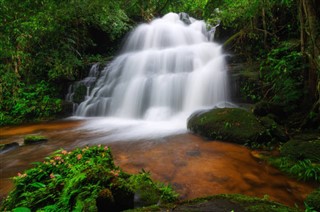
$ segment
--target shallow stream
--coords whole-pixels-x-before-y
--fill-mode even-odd
[[[187,199],[209,195],[225,193],[237,193],[261,197],[267,195],[273,200],[289,205],[294,206],[294,204],[303,205],[303,200],[313,189],[312,185],[296,181],[284,175],[274,168],[261,161],[254,158],[249,150],[243,146],[215,141],[208,141],[184,131],[177,131],[176,135],[167,136],[164,132],[163,136],[139,138],[126,140],[121,140],[121,132],[137,128],[141,125],[119,126],[108,131],[109,124],[101,125],[101,120],[65,120],[41,124],[35,124],[13,127],[0,128],[0,143],[7,143],[14,142],[23,143],[23,136],[29,134],[39,134],[49,137],[47,142],[35,145],[24,146],[5,152],[0,153],[1,160],[0,177],[0,194],[2,198],[14,187],[10,178],[26,169],[32,167],[32,162],[41,161],[48,155],[58,149],[63,148],[68,150],[87,145],[103,144],[111,147],[115,161],[125,172],[136,173],[143,169],[151,172],[153,179],[171,184],[180,195],[182,199]],[[87,127],[95,123],[100,123],[100,127],[93,128]],[[104,131],[96,130],[104,127]],[[117,138],[110,136],[116,134]]]

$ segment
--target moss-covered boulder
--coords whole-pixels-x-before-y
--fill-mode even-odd
[[[320,188],[317,189],[310,194],[309,194],[305,200],[306,205],[316,211],[320,211]]]
[[[282,146],[281,151],[281,155],[287,157],[291,158],[295,160],[301,160],[308,159],[314,162],[320,163],[320,139],[308,140],[304,140],[296,139],[296,138],[289,141]]]
[[[277,137],[277,135],[273,134],[273,131],[278,131],[278,127],[276,123],[269,120],[265,120],[264,122],[269,122],[263,124],[250,112],[246,110],[238,108],[217,108],[219,109],[214,109],[204,112],[199,112],[192,114],[188,121],[187,128],[192,132],[207,138],[212,139],[232,142],[242,144],[255,142],[260,143],[271,141]],[[278,133],[282,136],[284,133]],[[267,127],[263,125],[268,125]]]
[[[25,145],[36,144],[42,142],[44,142],[48,140],[45,136],[37,135],[28,135],[24,137],[24,143]]]

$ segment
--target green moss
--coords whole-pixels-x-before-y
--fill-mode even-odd
[[[309,194],[305,200],[305,204],[309,207],[316,211],[320,211],[320,188],[317,189],[310,194]]]
[[[130,210],[131,212],[146,211],[170,211],[174,209],[174,211],[237,211],[260,212],[298,212],[298,209],[290,208],[281,204],[271,201],[264,199],[237,194],[220,194],[222,195],[217,195],[183,201],[175,204],[158,206],[159,207],[151,207],[139,208],[134,210]]]
[[[287,157],[289,157],[295,160],[301,160],[308,159],[314,162],[320,163],[320,140],[306,140],[308,141],[302,140],[290,140],[282,146],[281,151],[281,155]]]
[[[81,84],[77,86],[76,87],[74,92],[73,101],[73,102],[78,103],[80,103],[84,101],[85,99],[86,94],[87,96],[87,87],[85,85]]]
[[[44,136],[36,135],[28,135],[24,137],[24,144],[29,145],[29,144],[33,144],[49,140]]]
[[[235,108],[225,108],[221,109],[213,109],[207,112],[192,115],[189,119],[187,125],[189,130],[195,133],[205,137],[209,139],[214,139],[233,142],[241,144],[244,144],[248,142],[263,142],[269,139],[266,135],[266,128],[262,126],[256,117],[251,113],[243,109]]]

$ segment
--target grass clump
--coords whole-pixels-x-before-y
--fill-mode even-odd
[[[297,161],[292,159],[288,157],[280,157],[276,158],[269,158],[269,162],[274,166],[278,168],[282,171],[301,180],[306,181],[315,181],[320,182],[320,164],[314,163],[310,160],[309,159],[299,160]]]
[[[163,185],[152,181],[149,173],[144,172],[136,175],[131,175],[124,172],[114,164],[110,148],[106,146],[96,146],[80,148],[71,151],[67,151],[62,149],[57,151],[42,162],[35,163],[35,167],[27,170],[23,173],[13,178],[15,185],[14,189],[3,202],[0,211],[10,211],[16,208],[26,207],[33,211],[120,211],[132,208],[134,207],[134,197],[138,190],[145,191],[147,196],[153,196],[153,200],[150,204],[156,203],[160,201],[164,202],[176,200],[177,196],[170,186]]]

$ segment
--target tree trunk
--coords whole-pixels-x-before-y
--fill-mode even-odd
[[[320,52],[319,47],[319,35],[320,35],[318,22],[320,21],[317,15],[315,0],[302,0],[303,10],[305,18],[305,23],[306,41],[305,45],[306,45],[305,53],[307,56],[309,65],[308,76],[308,88],[310,100],[311,102],[315,102],[317,99],[317,92],[319,65],[318,57]]]
[[[264,33],[264,42],[263,40],[265,48],[267,47],[267,31],[266,16],[265,9],[265,5],[263,5],[262,8],[262,22]]]

